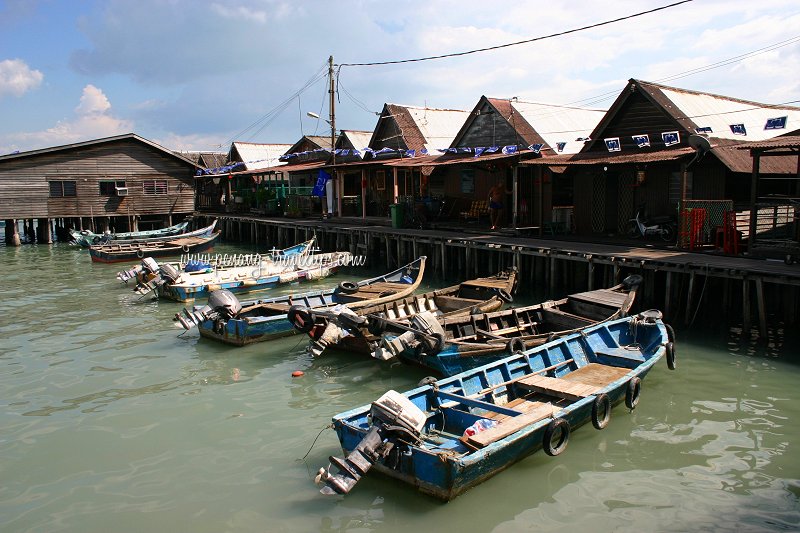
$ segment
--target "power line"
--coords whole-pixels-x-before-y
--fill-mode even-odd
[[[462,56],[505,48],[552,38],[599,27],[634,18],[674,7],[693,1],[694,0],[681,0],[681,1],[649,10],[622,17],[560,32],[515,42],[461,52],[453,53],[410,59],[364,63],[343,63],[339,65],[340,67],[349,66],[374,66],[417,62]]]

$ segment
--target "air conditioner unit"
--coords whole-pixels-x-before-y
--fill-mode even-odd
[[[115,187],[116,195],[117,196],[123,197],[128,195],[128,188],[126,187]]]

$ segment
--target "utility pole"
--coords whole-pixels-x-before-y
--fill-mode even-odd
[[[339,183],[338,174],[335,166],[336,162],[335,149],[336,136],[335,113],[335,91],[334,68],[334,60],[332,54],[329,58],[329,67],[328,71],[329,81],[329,121],[331,128],[331,146],[333,189],[336,199],[336,210],[341,217],[341,184]],[[329,210],[333,211],[332,198],[330,198],[329,206]]]

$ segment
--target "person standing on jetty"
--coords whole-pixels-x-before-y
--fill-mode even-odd
[[[489,190],[489,208],[490,214],[491,230],[499,229],[502,215],[503,213],[503,203],[508,192],[502,180],[498,180],[496,184]]]

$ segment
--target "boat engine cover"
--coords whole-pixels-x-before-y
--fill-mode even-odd
[[[230,317],[236,316],[240,312],[242,308],[241,304],[234,294],[225,289],[212,291],[208,298],[208,306],[221,314],[226,314]]]
[[[371,405],[371,414],[373,421],[377,419],[390,425],[399,425],[405,427],[414,432],[414,434],[419,435],[424,427],[426,420],[426,414],[420,409],[404,395],[393,390],[389,390]]]
[[[160,267],[161,276],[165,279],[170,283],[174,283],[180,275],[180,273],[173,265],[166,263]]]
[[[413,326],[429,335],[434,334],[438,334],[444,336],[445,332],[442,326],[439,322],[434,314],[429,311],[424,311],[413,316],[410,321]]]
[[[159,266],[157,262],[154,258],[150,257],[145,257],[141,262],[143,267],[149,272],[154,274],[159,271]]]

